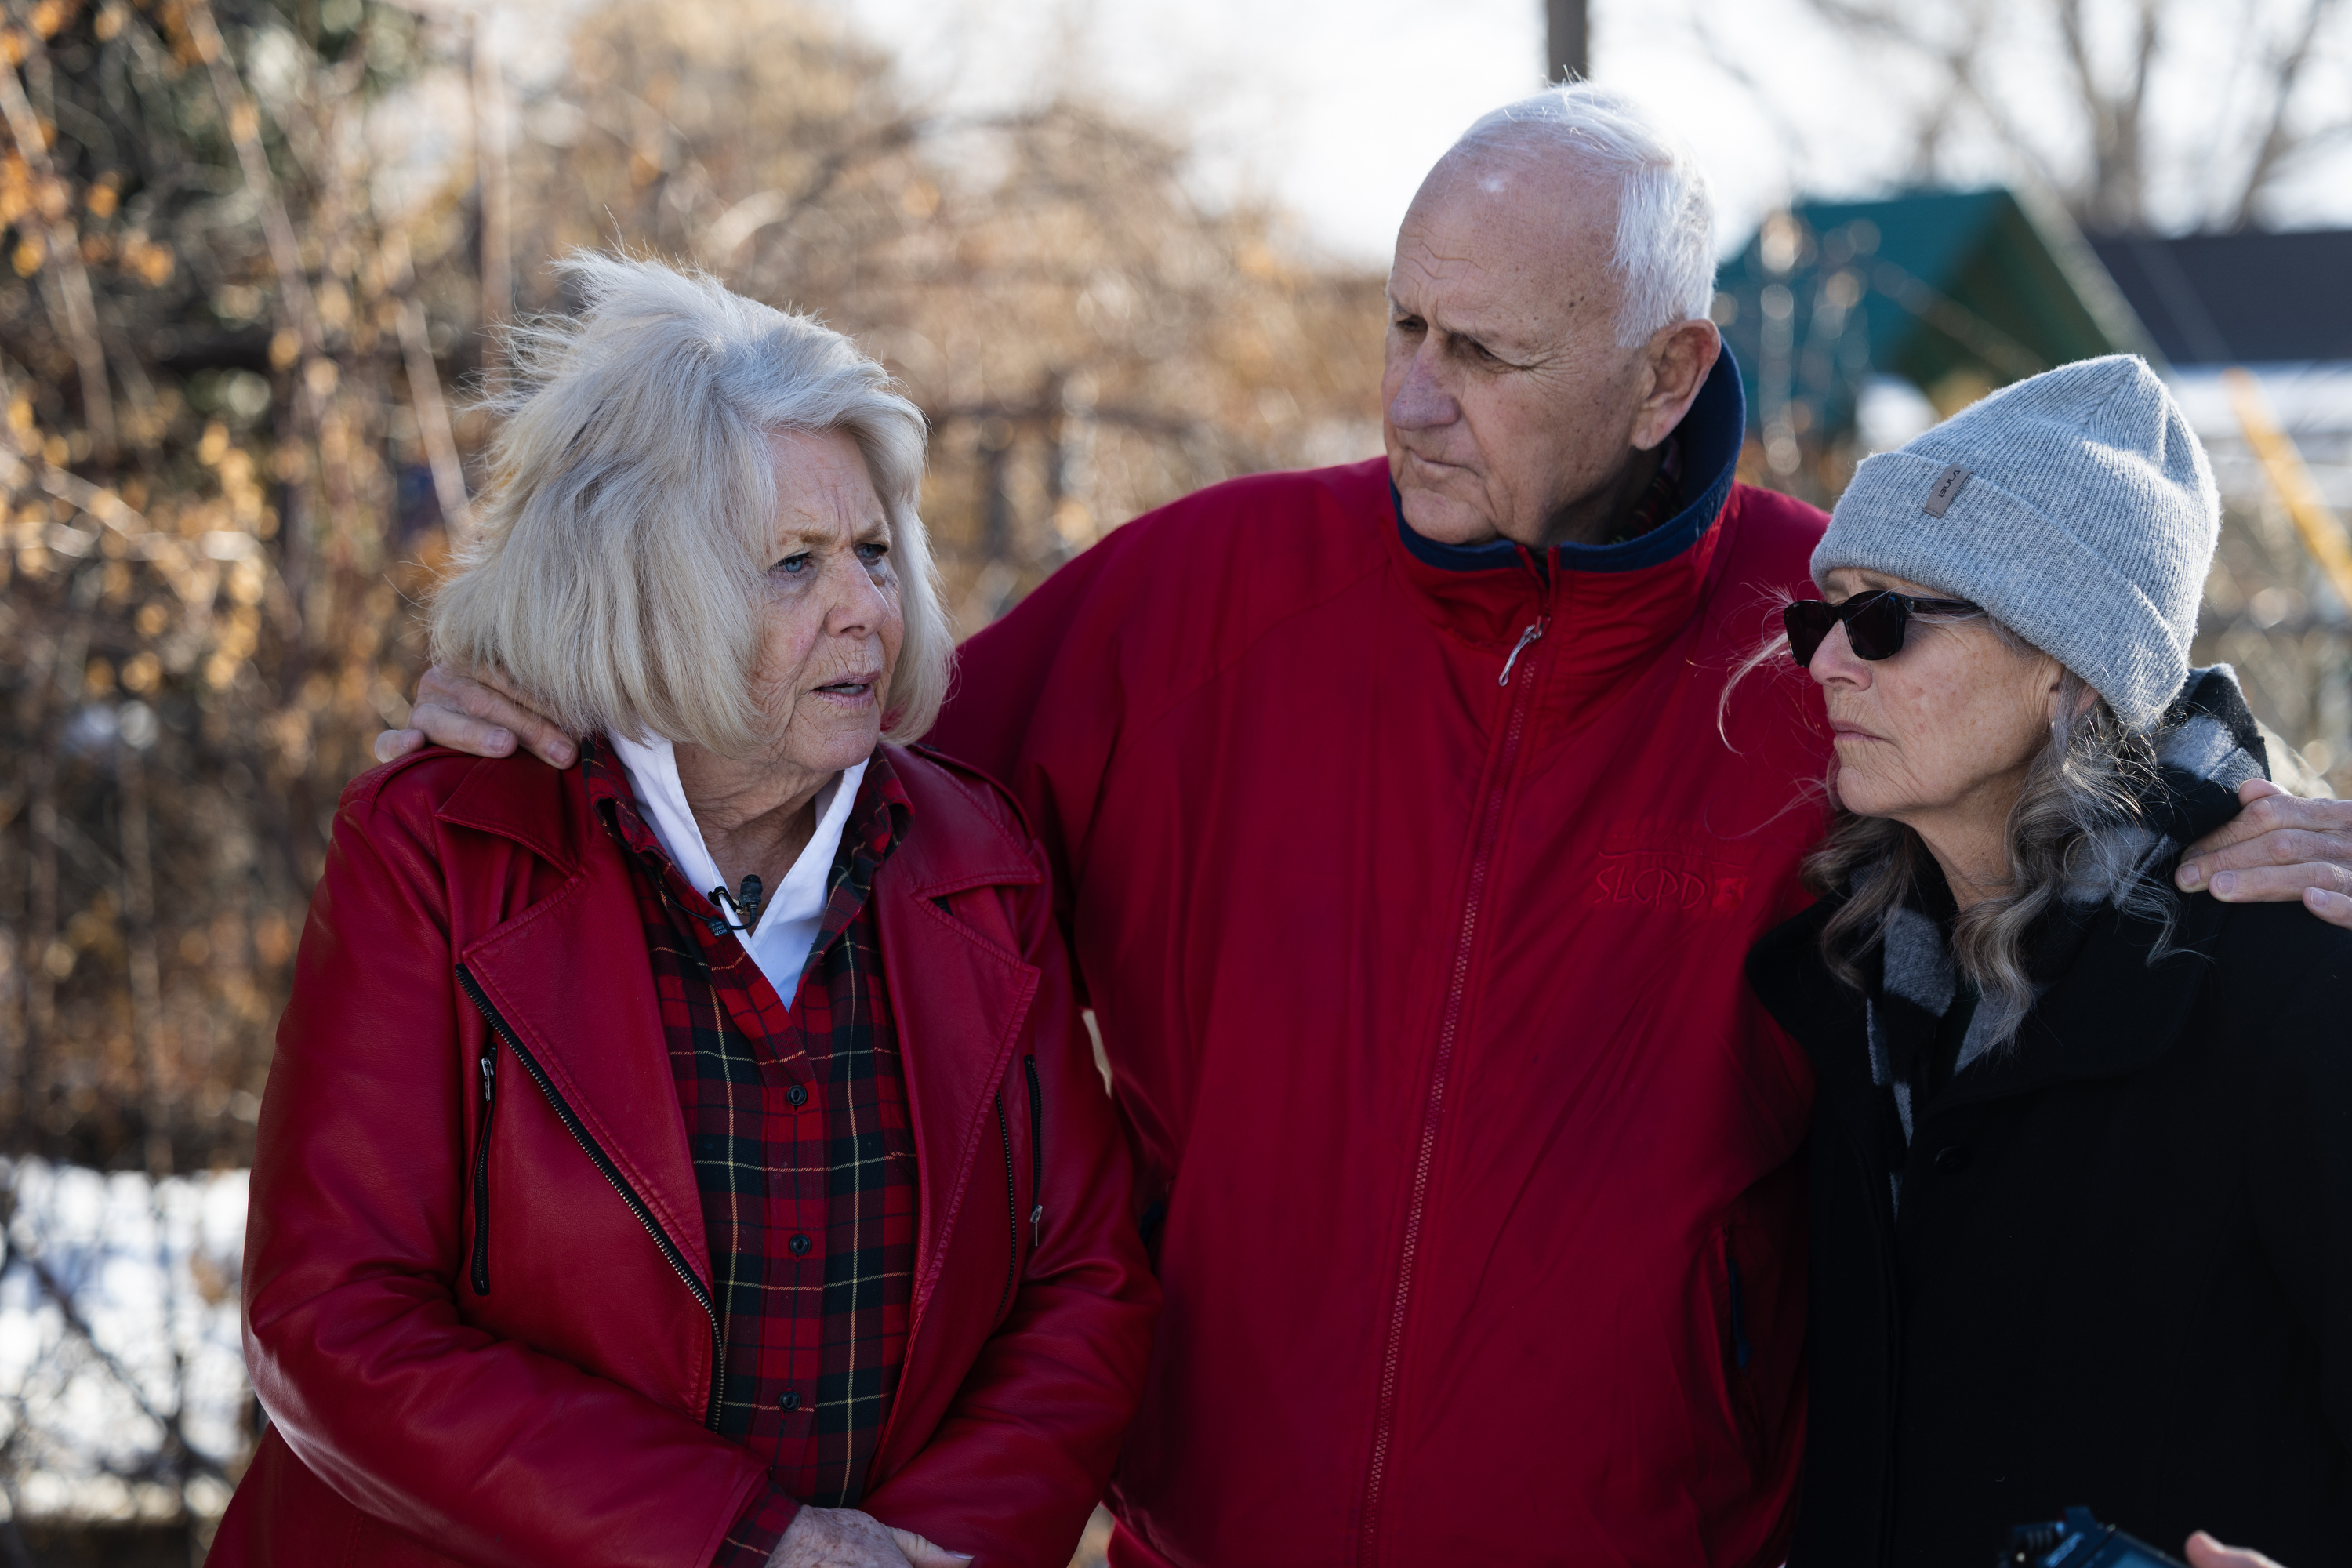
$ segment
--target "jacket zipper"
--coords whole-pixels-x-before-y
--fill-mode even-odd
[[[488,1178],[491,1135],[496,1106],[496,1054],[498,1037],[494,1032],[479,1060],[484,1107],[474,1169],[476,1230],[471,1264],[471,1283],[477,1296],[486,1296],[491,1292],[488,1273],[488,1236],[490,1213]]]
[[[1010,1247],[1007,1275],[1000,1298],[997,1317],[1001,1320],[1009,1303],[1019,1268],[1019,1215],[1015,1169],[1009,1136],[1009,1124],[1000,1088],[994,1097],[994,1108],[1003,1157],[1008,1196],[1008,1220]]]
[[[1509,683],[1513,670],[1521,655],[1533,644],[1541,640],[1548,626],[1549,615],[1540,615],[1521,634],[1507,660],[1497,680],[1497,687],[1507,687]]]
[[[1025,1055],[1024,1059],[1032,1114],[1033,1208],[1030,1215],[1033,1250],[1042,1245],[1042,1221],[1045,1210],[1042,1201],[1043,1186],[1043,1133],[1044,1097],[1034,1055]]]
[[[1530,660],[1530,679],[1513,690],[1493,783],[1480,806],[1474,855],[1426,1100],[1378,1387],[1372,1446],[1363,1496],[1357,1558],[1365,1566],[1377,1563],[1381,1494],[1392,1443],[1403,1342],[1414,1269],[1453,1056],[1466,998],[1466,988],[1477,927],[1502,815],[1524,733],[1535,668]],[[1507,687],[1519,655],[1541,640],[1549,622],[1556,575],[1537,567],[1534,557],[1523,548],[1520,552],[1538,579],[1538,616],[1521,635],[1497,683]]]
[[[504,1021],[463,963],[455,967],[461,986],[495,1033],[513,1053],[577,1142],[642,1226],[709,1318],[714,1358],[712,1381],[704,1426],[718,1430],[725,1378],[725,1342],[711,1294],[694,1274],[681,1252],[592,1136],[513,1029]]]

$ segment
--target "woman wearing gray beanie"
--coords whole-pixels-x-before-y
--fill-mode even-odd
[[[1757,943],[1749,981],[1816,1066],[1810,1441],[1794,1565],[1983,1565],[2014,1527],[2079,1506],[2170,1551],[2197,1530],[2254,1542],[2294,1568],[2352,1561],[2352,935],[2287,904],[2226,904],[2172,887],[2178,852],[2239,809],[2238,785],[2266,772],[2264,745],[2226,668],[2192,673],[2187,658],[2219,520],[2207,459],[2162,385],[2137,358],[2073,364],[2001,391],[1900,450],[1863,463],[1811,563],[1824,598],[1787,606],[1788,647],[1822,689],[1835,746],[1833,827],[1806,868],[1817,903]],[[2189,1547],[2199,1563],[2239,1561],[2207,1537]]]

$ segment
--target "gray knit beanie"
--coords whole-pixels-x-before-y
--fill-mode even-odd
[[[1875,571],[1976,603],[2095,688],[2127,726],[2151,727],[2184,684],[2200,595],[2219,532],[2219,499],[2206,454],[2164,385],[2140,358],[2122,354],[2070,364],[1999,390],[1897,450],[1864,459],[1841,500],[1810,564],[1817,584],[1840,566]]]

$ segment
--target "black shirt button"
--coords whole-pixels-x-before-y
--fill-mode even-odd
[[[803,1257],[808,1254],[813,1246],[812,1238],[804,1233],[793,1235],[789,1242],[789,1249],[794,1257]]]
[[[1970,1152],[1966,1146],[1955,1145],[1940,1149],[1934,1158],[1935,1169],[1945,1173],[1957,1173],[1966,1169],[1971,1161]]]
[[[804,1105],[808,1098],[805,1088],[796,1083],[788,1087],[785,1092],[785,1097],[789,1104],[796,1108]]]
[[[800,1400],[796,1392],[787,1391],[781,1395],[778,1402],[780,1409],[786,1412],[795,1411],[799,1407]]]

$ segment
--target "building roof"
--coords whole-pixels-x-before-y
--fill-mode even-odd
[[[1959,405],[1994,387],[2061,363],[2115,352],[2150,352],[2154,346],[2128,303],[2063,212],[1991,187],[1978,191],[1919,193],[1871,202],[1806,202],[1775,216],[1718,273],[1718,316],[1743,367],[1752,419],[1763,428],[1780,407],[1796,414],[1796,433],[1828,434],[1849,425],[1859,388],[1869,374],[1901,376],[1941,405]]]
[[[2352,229],[2291,233],[2240,233],[2173,237],[2118,237],[2092,239],[2094,249],[2167,359],[2182,365],[2352,360]]]

